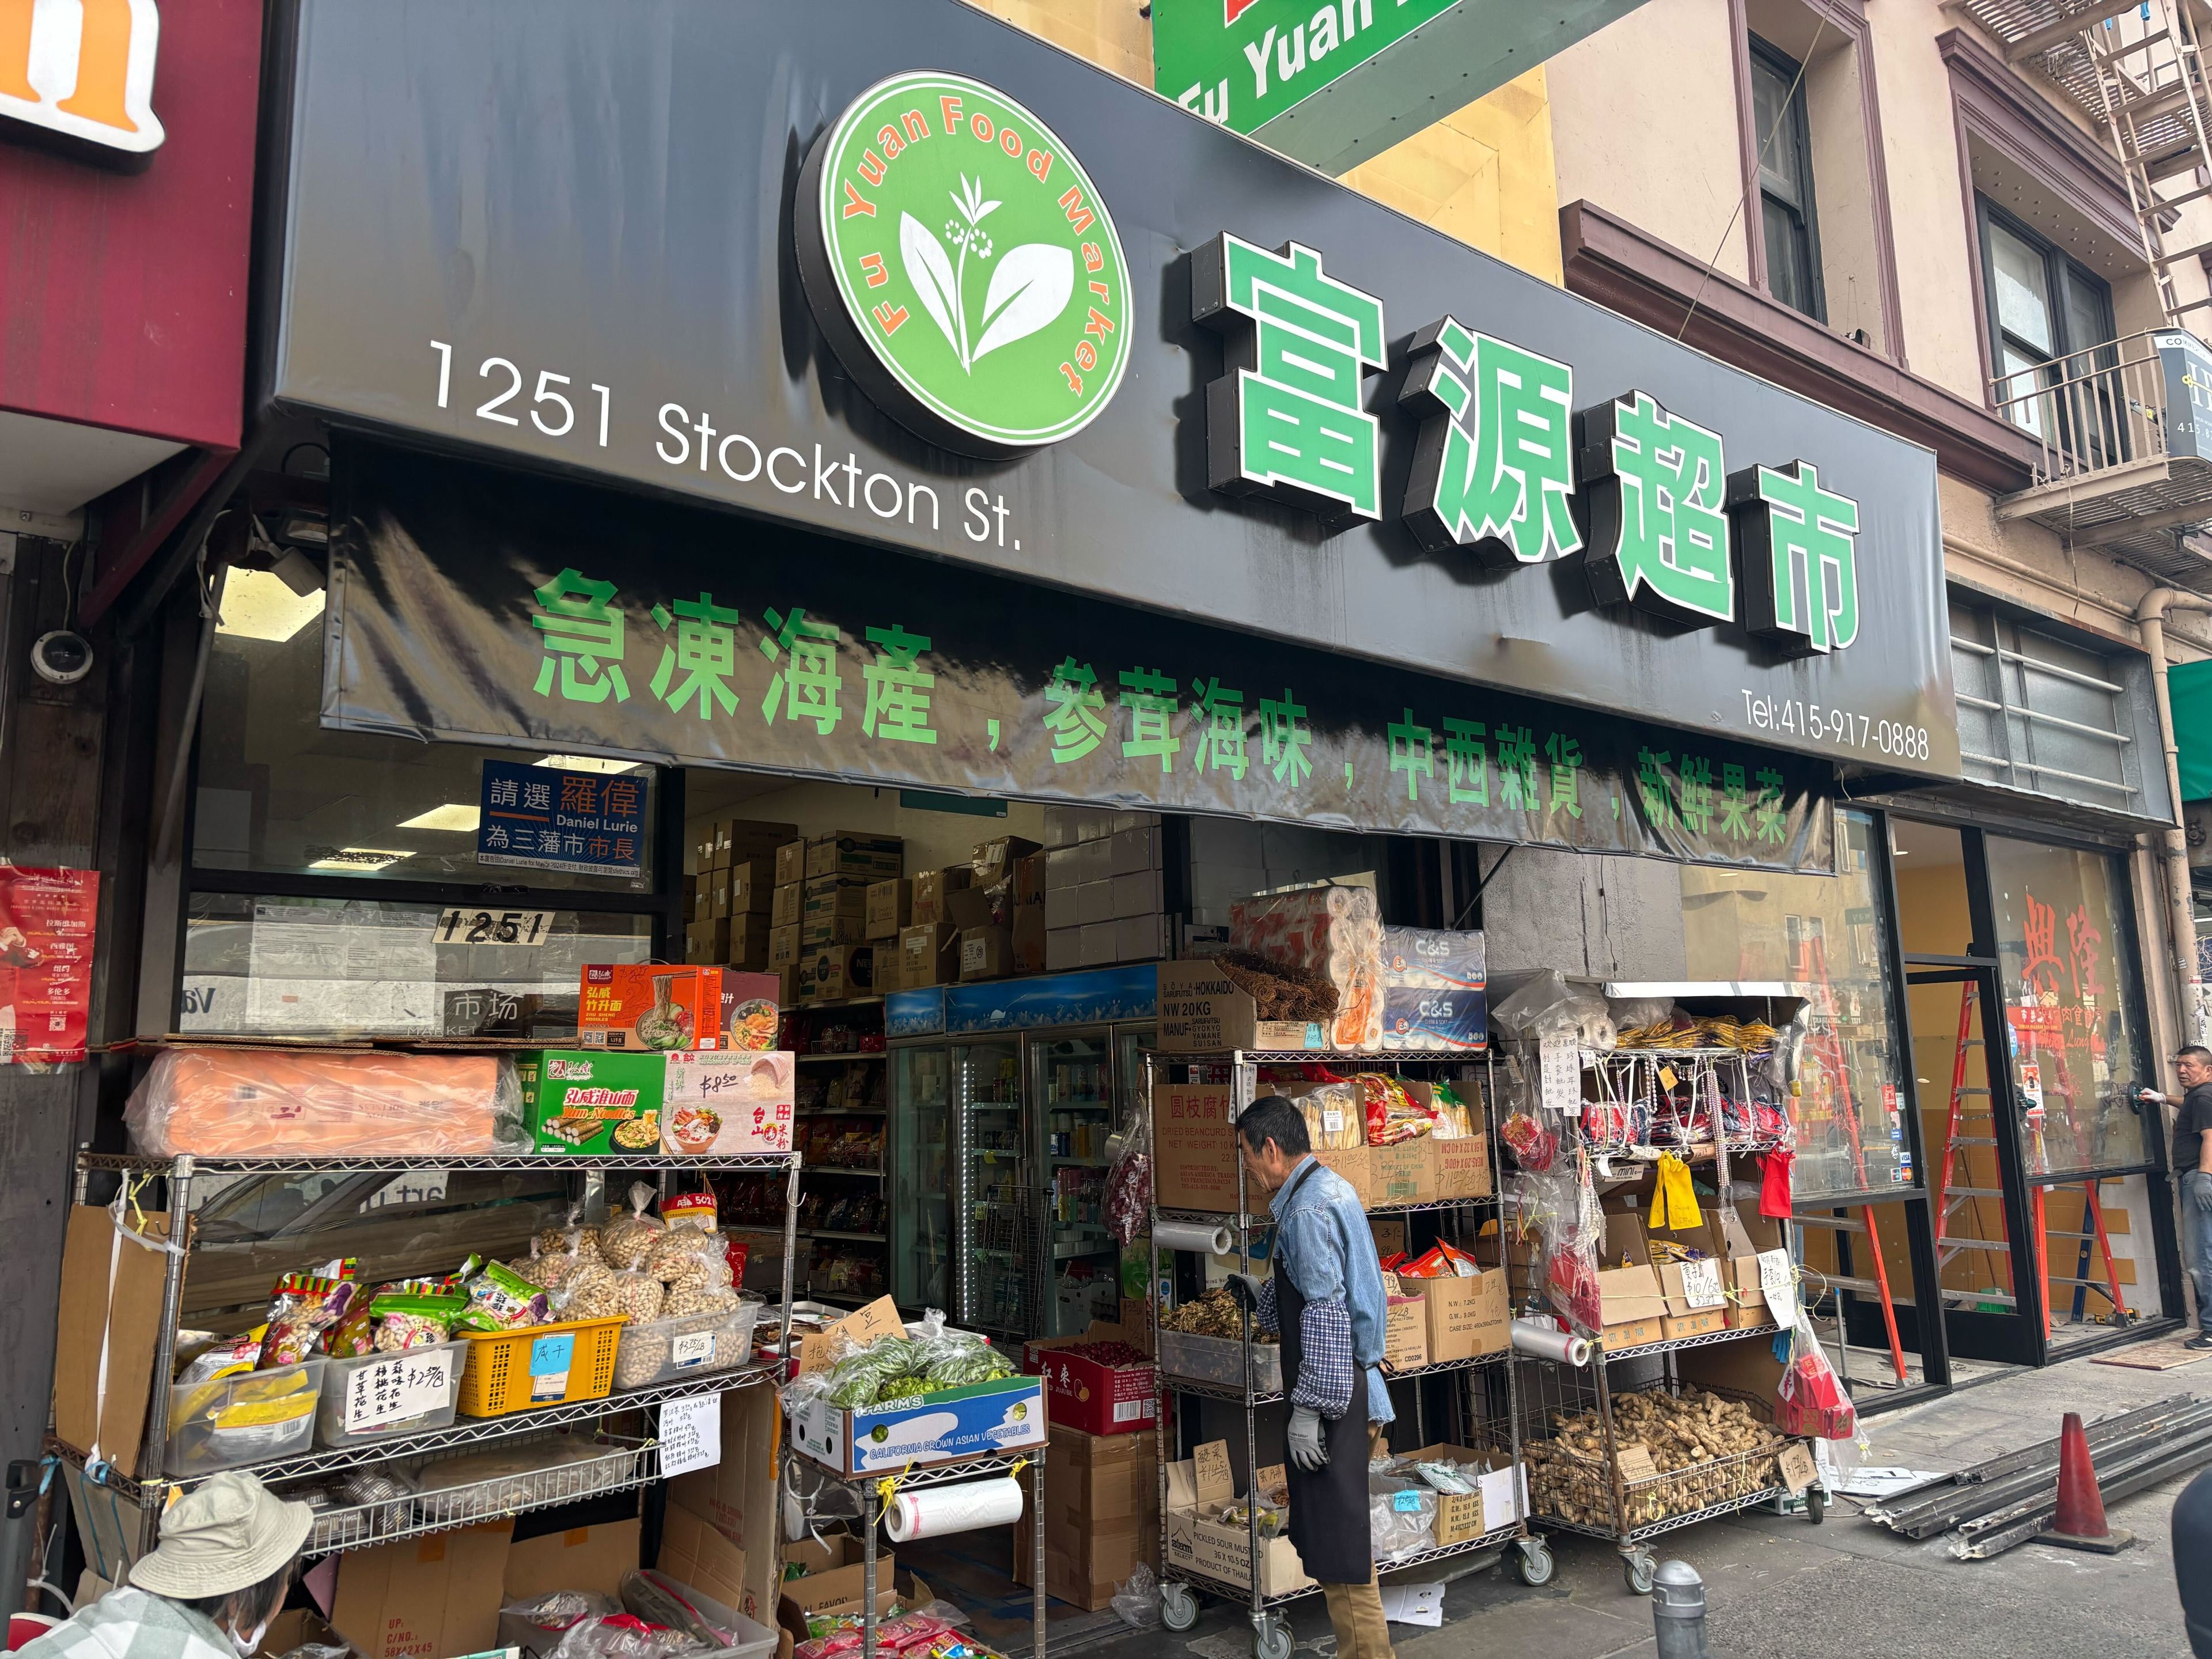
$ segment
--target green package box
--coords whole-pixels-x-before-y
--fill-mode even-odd
[[[660,1147],[660,1116],[665,1083],[665,1056],[659,1053],[633,1054],[613,1051],[546,1049],[518,1054],[517,1070],[535,1152],[544,1154],[650,1152]]]

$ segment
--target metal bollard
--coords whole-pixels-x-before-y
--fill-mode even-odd
[[[1698,1574],[1688,1563],[1672,1559],[1660,1565],[1654,1575],[1652,1595],[1656,1659],[1711,1659],[1705,1626],[1706,1603],[1705,1588]]]

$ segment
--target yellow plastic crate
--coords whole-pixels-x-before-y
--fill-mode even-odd
[[[499,1416],[555,1404],[601,1398],[611,1393],[623,1315],[597,1319],[553,1323],[497,1333],[456,1332],[468,1345],[457,1410],[461,1415],[481,1418]]]

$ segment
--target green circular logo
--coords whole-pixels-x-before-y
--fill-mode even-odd
[[[1115,394],[1126,365],[1128,310],[1127,263],[1109,215],[1088,175],[1052,129],[1019,103],[975,80],[941,72],[914,72],[884,80],[859,96],[812,149],[799,184],[801,276],[814,312],[847,366],[887,410],[933,441],[971,453],[1004,456],[1067,438],[1095,418]]]

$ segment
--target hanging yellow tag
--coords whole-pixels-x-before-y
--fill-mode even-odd
[[[1678,1077],[1670,1066],[1662,1065],[1657,1074],[1663,1088],[1670,1091],[1678,1086]]]

